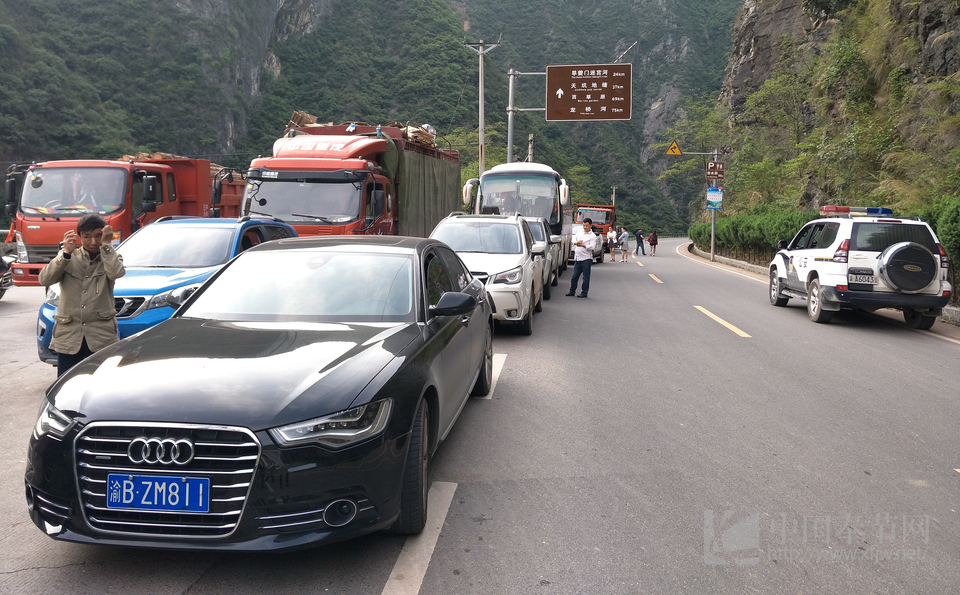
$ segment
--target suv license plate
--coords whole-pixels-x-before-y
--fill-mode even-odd
[[[210,479],[203,477],[177,476],[150,476],[119,474],[108,474],[107,507],[111,509],[205,513],[209,512],[210,495]]]
[[[878,277],[871,275],[848,275],[848,284],[867,284],[878,285]]]

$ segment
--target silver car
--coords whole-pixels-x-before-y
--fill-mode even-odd
[[[444,242],[455,251],[473,276],[484,281],[488,296],[492,300],[495,320],[517,326],[520,334],[532,335],[534,312],[541,312],[544,295],[543,273],[545,246],[536,247],[530,225],[521,216],[452,214],[441,221],[429,236]]]
[[[542,217],[524,217],[529,225],[534,237],[534,251],[544,250],[543,282],[543,296],[545,300],[549,300],[551,296],[551,287],[558,285],[562,261],[561,253],[562,245],[562,236],[552,234],[548,221]]]

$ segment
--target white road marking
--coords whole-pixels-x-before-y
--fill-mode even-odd
[[[720,263],[712,262],[703,259],[689,254],[686,249],[688,243],[680,244],[676,249],[677,253],[687,259],[698,263],[727,273],[736,275],[758,282],[766,284],[770,280],[758,278],[757,277],[731,270],[727,266]]]
[[[457,483],[441,482],[433,482],[429,488],[427,518],[422,534],[408,537],[386,584],[381,595],[418,595],[448,511],[457,487]]]
[[[507,354],[493,354],[493,367],[491,387],[487,395],[483,397],[478,397],[478,399],[491,400],[495,390],[497,382],[502,370]]]

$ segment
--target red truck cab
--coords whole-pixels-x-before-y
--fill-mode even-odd
[[[145,224],[163,216],[182,215],[209,217],[211,213],[211,169],[209,161],[180,158],[170,158],[121,161],[91,160],[56,161],[11,167],[7,172],[5,188],[7,199],[6,211],[12,219],[11,232],[6,240],[16,242],[17,260],[12,266],[14,285],[36,287],[40,270],[57,254],[65,232],[76,228],[79,218],[88,213],[98,213],[115,231],[114,246]],[[242,182],[226,185],[224,208],[236,216]]]

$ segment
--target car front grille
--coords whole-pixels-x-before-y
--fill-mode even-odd
[[[138,314],[145,301],[144,297],[137,296],[133,297],[115,297],[115,307],[118,319],[129,318]]]
[[[261,447],[254,434],[245,428],[180,424],[148,425],[116,423],[92,423],[79,434],[75,443],[76,468],[84,517],[90,528],[105,533],[142,536],[161,536],[183,538],[215,538],[227,536],[237,528],[249,492],[260,455]],[[206,477],[210,479],[210,505],[208,513],[186,513],[175,511],[135,511],[107,507],[107,478],[110,473],[148,475]],[[132,441],[140,437],[147,438],[189,439],[195,445],[195,457],[185,466],[138,463],[133,463],[126,453]]]

